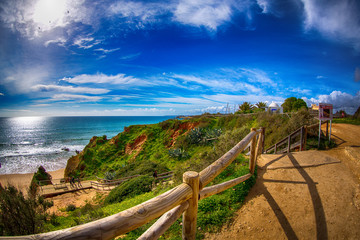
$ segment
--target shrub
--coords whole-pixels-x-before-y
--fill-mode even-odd
[[[41,186],[49,184],[51,184],[51,176],[50,174],[46,172],[45,168],[42,166],[41,165],[38,169],[38,171],[33,175],[32,182],[36,182],[35,183],[40,185]]]
[[[207,128],[195,128],[191,130],[187,136],[187,139],[188,143],[193,144],[205,144],[209,143],[213,140],[217,139],[221,134],[222,133],[221,129],[219,129],[213,128],[215,129]]]
[[[104,179],[108,180],[112,180],[115,179],[116,173],[116,172],[111,171],[107,171],[104,176]]]
[[[66,207],[66,211],[68,212],[75,211],[76,210],[76,206],[74,204],[70,204]]]
[[[184,150],[180,148],[178,148],[171,150],[171,148],[168,152],[170,157],[174,158],[178,160],[186,159],[190,157],[190,155]]]
[[[46,212],[47,209],[52,206],[52,202],[47,201],[40,197],[32,196],[30,193],[28,197],[24,196],[22,192],[17,190],[14,186],[9,186],[4,188],[0,185],[0,235],[6,236],[21,235],[35,234],[40,232],[43,230],[43,226],[46,221],[48,215]]]
[[[143,193],[151,191],[152,182],[154,181],[153,177],[147,176],[139,176],[141,177],[134,178],[127,181],[121,184],[117,187],[113,189],[105,199],[105,204],[120,202],[127,198],[130,198]]]

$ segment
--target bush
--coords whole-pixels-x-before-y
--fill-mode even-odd
[[[180,148],[178,148],[171,150],[171,148],[168,152],[170,157],[174,158],[178,160],[186,159],[190,157],[190,155],[184,150]]]
[[[66,211],[68,212],[75,211],[76,210],[76,206],[74,204],[70,204],[66,207]]]
[[[195,128],[191,130],[187,136],[187,139],[188,143],[193,144],[203,144],[212,143],[210,142],[216,139],[220,136],[222,132],[221,129],[200,128],[199,128]]]
[[[105,204],[120,202],[127,198],[130,198],[143,193],[151,191],[152,183],[154,179],[152,178],[154,177],[146,176],[139,176],[141,177],[134,178],[127,181],[121,184],[117,187],[113,189],[105,199]]]
[[[32,182],[33,182],[40,185],[41,186],[51,184],[51,176],[50,174],[46,172],[45,168],[42,166],[41,165],[38,169],[38,171],[33,175]]]
[[[47,220],[47,215],[46,210],[53,205],[52,202],[47,201],[40,197],[32,196],[30,193],[28,197],[25,197],[21,191],[18,191],[14,186],[9,186],[4,188],[0,185],[0,235],[5,236],[23,235],[34,234],[41,232],[44,224]]]
[[[107,171],[104,176],[104,179],[109,180],[114,180],[116,176],[116,172],[111,171]]]

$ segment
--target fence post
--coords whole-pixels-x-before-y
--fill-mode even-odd
[[[261,135],[260,135],[262,138],[262,144],[261,142],[262,146],[262,150],[261,153],[264,153],[265,145],[265,127],[262,127],[261,130]]]
[[[307,125],[305,125],[304,130],[304,140],[303,149],[307,150],[306,149],[307,139],[307,134],[308,130],[307,129]]]
[[[250,151],[249,167],[250,171],[254,168],[255,161],[256,147],[256,134],[255,137],[251,140]],[[256,131],[256,128],[251,128],[251,131]]]
[[[290,153],[291,147],[291,137],[289,134],[288,139],[288,147],[287,152]]]
[[[183,213],[183,216],[182,239],[187,240],[194,240],[196,235],[197,212],[198,210],[199,188],[199,173],[192,171],[188,171],[183,174],[183,182],[187,184],[191,187],[193,192],[192,197],[192,198],[188,200],[189,202],[189,206],[187,210]]]
[[[276,154],[277,150],[277,144],[276,142],[274,149],[274,153],[272,154]]]
[[[299,151],[302,151],[303,149],[303,143],[304,131],[304,127],[301,127],[300,134],[300,147]]]

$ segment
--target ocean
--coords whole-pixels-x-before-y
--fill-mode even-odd
[[[0,164],[1,162],[0,174],[27,173],[34,173],[41,164],[47,171],[53,171],[66,167],[67,160],[74,155],[76,150],[80,151],[88,144],[90,139],[94,136],[101,136],[106,135],[108,140],[124,130],[124,127],[140,124],[151,124],[160,122],[175,117],[173,116],[149,116],[143,117],[137,116],[125,117],[30,117],[0,118]]]

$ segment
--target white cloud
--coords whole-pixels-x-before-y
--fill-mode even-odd
[[[4,96],[4,94],[2,93],[0,93],[0,96]]]
[[[128,21],[132,21],[137,23],[139,27],[143,27],[142,23],[143,24],[159,21],[157,19],[158,16],[167,13],[170,9],[173,3],[153,3],[155,2],[150,3],[146,3],[131,1],[118,1],[110,6],[108,12],[112,15],[119,15],[122,17],[126,17]]]
[[[315,78],[318,79],[323,79],[327,77],[320,75],[319,75]]]
[[[276,87],[277,85],[274,81],[269,78],[267,74],[263,71],[258,69],[252,69],[240,68],[241,72],[240,70],[239,74],[243,75],[251,82],[264,84],[269,85],[273,87]]]
[[[3,10],[1,13],[0,18],[8,27],[14,31],[19,31],[22,35],[32,39],[41,36],[45,33],[53,30],[57,28],[63,28],[74,22],[80,22],[84,24],[91,24],[94,19],[97,15],[92,14],[93,9],[84,4],[84,0],[75,1],[69,0],[39,0],[35,2],[31,0],[13,0],[11,1],[1,1],[0,6]]]
[[[306,0],[301,0],[304,6],[305,22],[304,22],[306,30],[314,29],[320,32],[324,36],[337,41],[339,40],[346,43],[350,43],[357,51],[360,51],[360,7],[355,0],[324,0],[320,1]]]
[[[96,45],[100,44],[101,42],[100,40],[96,40],[92,37],[78,37],[78,38],[74,40],[74,45],[79,47],[80,48],[87,49],[91,48]]]
[[[203,26],[216,31],[217,27],[229,21],[232,13],[231,6],[227,1],[203,0],[181,0],[178,4],[174,13],[174,19],[179,22],[183,24],[192,25],[198,27]]]
[[[36,66],[28,67],[18,66],[17,68],[9,69],[5,72],[6,76],[0,83],[0,84],[6,86],[7,90],[13,93],[26,93],[30,91],[32,86],[39,84],[45,81],[49,76],[49,70],[50,70],[49,66],[44,65],[42,66]]]
[[[217,92],[226,91],[233,91],[231,92],[239,91],[252,92],[256,92],[258,93],[262,91],[261,88],[259,88],[255,86],[245,82],[234,79],[232,80],[222,76],[199,77],[191,75],[187,75],[175,74],[171,76],[175,79],[177,79],[182,80],[184,85],[186,86],[188,82],[195,83],[200,85],[205,86]],[[194,85],[190,87],[194,88]]]
[[[305,97],[301,98],[310,106],[311,104],[326,103],[333,104],[334,111],[345,110],[347,113],[352,114],[355,112],[360,105],[360,91],[357,92],[354,96],[350,94],[344,92],[338,91],[334,91],[328,95],[321,95],[317,97],[319,98],[313,98],[309,99]]]
[[[52,96],[51,101],[67,101],[84,102],[96,102],[101,100],[102,98],[103,97],[95,96],[78,95],[72,94],[56,94]]]
[[[61,37],[58,38],[53,40],[49,40],[44,43],[44,46],[47,47],[51,44],[55,44],[59,46],[64,46],[67,41],[65,38]]]
[[[80,84],[85,83],[94,83],[101,84],[105,83],[110,84],[132,86],[143,86],[150,85],[150,83],[133,77],[131,76],[127,76],[124,74],[111,75],[107,75],[102,73],[97,73],[99,74],[92,75],[84,74],[80,75],[70,78],[63,78],[62,80],[66,81],[70,83]]]
[[[267,95],[249,95],[251,94],[246,95],[242,95],[222,94],[217,94],[215,95],[203,95],[203,97],[207,98],[207,99],[221,103],[238,104],[247,101],[247,102],[256,103],[261,101],[262,102],[272,102],[272,101],[280,103],[284,102],[284,98],[282,97],[273,96]]]
[[[30,88],[34,91],[41,91],[46,92],[53,91],[62,92],[75,93],[94,94],[104,94],[110,92],[110,90],[106,89],[93,88],[83,87],[64,86],[54,85],[46,85],[40,84],[32,87]]]
[[[257,3],[260,8],[261,8],[263,13],[270,13],[270,2],[269,4],[268,0],[257,0]]]
[[[307,94],[311,93],[311,90],[307,89],[299,88],[287,88],[288,91],[301,94]]]
[[[93,51],[98,51],[104,53],[105,54],[114,52],[120,50],[120,48],[108,49],[98,48],[100,49],[96,49]]]
[[[354,75],[354,78],[355,82],[359,82],[360,80],[360,68],[358,67],[356,67]]]

